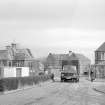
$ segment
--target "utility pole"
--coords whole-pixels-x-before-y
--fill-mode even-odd
[[[91,80],[91,75],[90,77],[91,69],[91,65],[89,65],[89,75],[88,73],[89,77],[89,80]]]

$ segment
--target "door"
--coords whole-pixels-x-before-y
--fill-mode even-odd
[[[16,68],[16,77],[21,77],[22,75],[22,68]]]

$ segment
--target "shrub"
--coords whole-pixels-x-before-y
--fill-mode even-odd
[[[4,86],[3,88],[4,84],[3,86],[3,81],[4,80],[0,79],[0,92],[3,92],[4,90]]]
[[[0,87],[1,91],[8,90],[13,90],[18,88],[18,82],[17,78],[4,78],[0,80]]]
[[[40,76],[36,76],[32,77],[33,76],[25,77],[18,77],[4,78],[0,79],[0,91],[11,90],[12,90],[16,89],[20,87],[29,86],[35,84],[39,84],[37,83],[46,81],[51,78],[51,75],[38,75]]]
[[[33,78],[31,77],[19,77],[18,80],[19,85],[18,83],[18,85],[22,87],[25,86],[29,85],[33,85]]]

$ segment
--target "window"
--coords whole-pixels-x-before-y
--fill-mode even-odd
[[[105,52],[102,52],[101,55],[101,60],[105,60]]]

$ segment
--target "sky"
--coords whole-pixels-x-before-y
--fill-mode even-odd
[[[105,0],[0,0],[0,49],[2,47],[1,46],[5,46],[10,43],[13,42],[19,43],[21,45],[29,48],[33,51],[32,52],[36,58],[46,56],[50,53],[66,53],[70,50],[77,53],[81,53],[83,54],[92,60],[92,63],[94,63],[94,52],[105,40]]]

